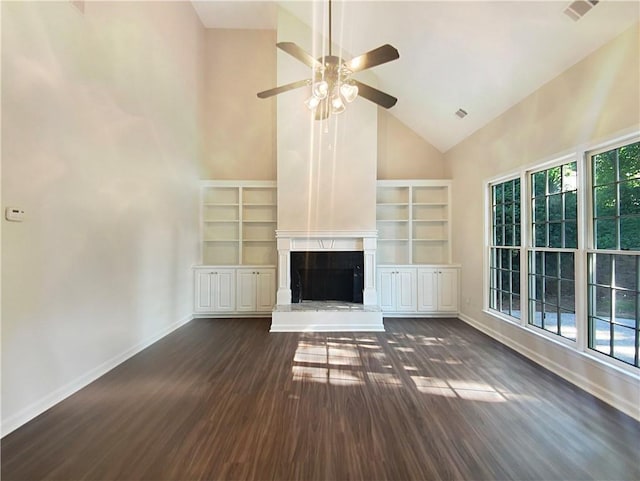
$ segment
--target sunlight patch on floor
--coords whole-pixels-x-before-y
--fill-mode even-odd
[[[488,402],[504,402],[508,401],[504,394],[512,394],[505,390],[499,389],[487,384],[478,382],[457,380],[448,380],[436,378],[420,376],[410,376],[419,391],[426,394],[436,395],[446,397],[458,397],[465,400]]]

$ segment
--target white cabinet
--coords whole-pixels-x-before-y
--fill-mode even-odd
[[[454,313],[458,312],[458,269],[449,267],[426,267],[417,269],[418,287],[418,311],[429,313]]]
[[[276,183],[272,181],[203,181],[201,185],[201,265],[194,267],[195,277],[195,313],[205,315],[246,315],[270,312],[275,302],[275,267],[277,256],[275,232],[277,224],[277,192]]]
[[[431,317],[456,315],[458,311],[458,267],[450,265],[445,266],[431,265],[415,266],[406,265],[402,266],[381,266],[377,268],[377,288],[380,306],[384,314],[399,317],[416,316]]]
[[[435,268],[420,268],[418,271],[418,310],[425,312],[433,312],[437,311],[437,302],[438,270]]]
[[[228,267],[207,266],[195,268],[195,313],[200,314],[206,314],[211,315],[222,314],[229,316],[271,312],[275,301],[275,268],[249,267]]]
[[[259,269],[243,268],[237,270],[237,282],[236,286],[237,298],[236,310],[239,312],[270,312],[275,302],[275,269]]]
[[[195,311],[199,313],[228,312],[233,312],[235,309],[235,273],[234,269],[224,268],[200,268],[195,270]]]
[[[380,305],[383,312],[398,312],[403,313],[416,311],[416,268],[408,268],[382,267],[378,269],[378,289]]]

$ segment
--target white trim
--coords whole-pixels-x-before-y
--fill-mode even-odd
[[[620,147],[629,143],[634,143],[640,141],[640,133],[638,129],[634,127],[633,129],[629,129],[625,134],[620,133],[612,139],[606,140],[598,140],[592,143],[585,145],[583,150],[587,157]]]
[[[329,231],[325,230],[321,231],[282,230],[276,230],[276,238],[281,239],[290,238],[313,239],[349,238],[377,238],[377,230],[349,230]]]
[[[273,312],[270,332],[352,332],[356,331],[379,332],[384,332],[383,316],[380,309],[346,310],[322,310],[312,311],[279,309],[277,305]]]
[[[640,133],[637,127],[633,127],[603,139],[581,144],[518,168],[507,173],[487,179],[484,185],[484,237],[485,241],[483,253],[483,312],[496,318],[514,325],[518,325],[529,332],[565,346],[577,354],[594,359],[602,365],[636,374],[638,367],[628,366],[614,358],[602,355],[588,348],[588,276],[589,268],[587,259],[589,253],[629,255],[635,253],[628,251],[597,250],[589,246],[594,246],[592,218],[593,212],[591,157],[599,153],[640,141]],[[491,240],[491,186],[517,178],[519,171],[521,182],[521,242],[520,246],[521,274],[521,318],[519,323],[500,315],[489,308],[490,264],[490,251],[493,246]],[[574,252],[574,275],[575,291],[576,341],[569,340],[529,325],[529,296],[528,261],[530,253],[541,252]],[[577,248],[557,248],[535,247],[532,242],[530,217],[531,209],[531,197],[530,178],[533,174],[568,162],[576,162],[577,172],[577,217],[578,243]]]
[[[363,304],[368,306],[377,305],[376,274],[375,276],[377,241],[377,230],[334,230],[312,231],[290,230],[276,230],[276,238],[279,266],[279,272],[276,299],[276,305],[288,305],[292,302],[290,263],[291,252],[310,252],[321,251],[326,252],[349,251],[362,251],[364,264]],[[274,310],[273,322],[277,324],[281,321]]]
[[[282,324],[282,323],[276,326],[272,326],[270,330],[271,333],[302,332],[385,332],[384,326],[373,326],[369,324],[351,324],[347,327],[342,323],[319,325],[315,324],[311,325],[304,323],[292,323]]]
[[[527,323],[523,324],[516,322],[519,318],[515,317],[511,317],[501,312],[490,309],[482,312],[488,315],[504,321],[508,321],[509,323],[519,327],[537,336],[548,340],[556,344],[562,345],[571,349],[576,350],[576,341],[559,335],[535,325]]]
[[[240,187],[259,188],[272,188],[277,187],[276,181],[264,181],[242,180],[200,180],[200,187],[231,187],[236,188]]]
[[[527,199],[531,197],[530,183],[528,181],[528,175],[526,171],[522,171],[520,175],[521,192],[520,203],[521,225],[520,262],[521,281],[520,285],[521,289],[520,294],[520,307],[521,313],[520,326],[524,327],[528,325],[529,317],[529,281],[528,276],[529,272],[528,267],[528,246],[532,236],[531,219],[531,215],[530,211],[527,207]]]
[[[272,311],[268,311],[246,312],[214,312],[206,313],[200,312],[192,314],[194,319],[232,319],[257,318],[270,319],[272,315]]]
[[[376,180],[377,186],[386,187],[410,187],[414,186],[421,187],[421,186],[428,187],[432,187],[451,186],[453,181],[450,179],[403,179],[401,180]]]
[[[398,312],[385,312],[384,315],[385,318],[411,318],[415,319],[430,318],[456,318],[460,315],[458,311],[454,312],[449,312],[441,311],[429,313],[417,311],[417,312],[406,313]]]
[[[157,333],[115,356],[68,383],[27,406],[8,418],[2,420],[1,437],[5,436],[91,383],[111,370],[167,335],[194,319],[194,315],[189,315],[184,318],[162,329]]]
[[[484,313],[491,316],[519,327],[524,327],[521,323],[521,319],[515,317],[493,309],[494,308],[483,309]],[[521,315],[523,312],[521,309]]]
[[[572,152],[556,157],[550,158],[547,160],[541,162],[537,162],[524,170],[527,177],[531,176],[533,174],[556,167],[572,162],[572,161],[578,163],[580,156],[580,152],[575,150],[570,151]]]
[[[591,197],[589,190],[591,184],[588,175],[589,168],[586,158],[586,152],[582,152],[577,161],[577,190],[576,194],[577,206],[576,218],[577,250],[574,255],[574,277],[575,299],[576,341],[576,349],[583,352],[587,349],[589,321],[588,316],[588,278],[587,253],[586,249],[588,246],[591,224],[588,220],[587,205]]]
[[[538,364],[628,415],[640,421],[640,409],[636,399],[629,399],[619,396],[614,391],[608,390],[594,383],[587,378],[579,374],[572,362],[569,366],[560,364],[537,352],[492,329],[470,317],[461,313],[458,318],[478,330],[486,334]],[[613,366],[604,364],[597,359],[574,349],[566,349],[566,353],[577,361],[584,363],[591,369],[598,369],[605,372],[609,376],[615,377],[620,381],[636,386],[640,394],[640,377],[632,375]],[[559,346],[566,347],[562,344],[546,338],[545,339]],[[509,323],[515,326],[520,327],[516,324]]]

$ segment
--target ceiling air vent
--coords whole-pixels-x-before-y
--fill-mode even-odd
[[[457,109],[459,110],[455,112],[455,115],[462,119],[463,118],[468,114],[465,110],[461,109]]]
[[[599,3],[599,0],[578,0],[571,3],[564,11],[565,14],[575,21],[578,21],[596,5]]]

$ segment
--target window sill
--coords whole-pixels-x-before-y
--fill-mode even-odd
[[[581,350],[577,346],[577,342],[562,338],[558,339],[551,334],[547,334],[540,329],[523,324],[520,319],[514,318],[489,309],[483,309],[483,313],[499,320],[503,321],[537,337],[561,347],[569,350],[591,364],[599,368],[605,368],[612,371],[616,374],[620,375],[627,379],[630,378],[640,382],[640,369],[633,366],[615,362],[615,359],[608,359],[607,356],[601,355],[596,351],[592,353],[590,349]],[[543,355],[539,351],[537,355]]]

